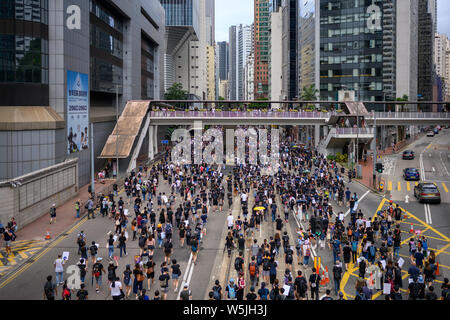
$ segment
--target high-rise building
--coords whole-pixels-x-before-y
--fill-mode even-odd
[[[316,83],[316,74],[317,76],[317,83],[319,83],[319,77],[318,79],[320,65],[318,64],[320,51],[315,48],[320,43],[319,38],[320,35],[318,31],[316,40],[316,30],[319,30],[320,25],[319,23],[319,19],[316,19],[316,8],[319,13],[319,0],[300,0],[299,7],[298,30],[298,95],[300,98],[304,87],[309,87]]]
[[[163,77],[159,77],[164,67],[165,35],[164,7],[156,0],[119,1],[83,0],[32,0],[27,1],[1,1],[0,6],[0,54],[2,58],[0,65],[0,108],[2,119],[8,119],[6,126],[0,119],[0,153],[6,157],[0,157],[0,180],[14,178],[62,162],[66,158],[78,158],[78,184],[82,186],[90,182],[90,160],[89,127],[92,122],[96,146],[103,145],[114,127],[116,117],[116,89],[118,93],[120,113],[127,100],[160,99],[163,92]],[[75,20],[69,19],[69,29],[66,14],[70,5],[77,5],[80,9],[79,25]],[[94,152],[96,169],[104,168],[105,162],[97,159],[102,149],[95,147]],[[73,99],[87,97],[82,103],[72,104]]]
[[[215,0],[206,0],[205,5],[206,27],[206,41],[208,45],[214,45],[215,43]]]
[[[228,76],[229,100],[238,100],[238,83],[239,79],[238,70],[238,40],[237,27],[232,25],[229,29],[229,59],[228,72]]]
[[[450,41],[446,35],[442,34],[436,33],[435,38],[435,58],[436,72],[443,81],[444,93],[444,100],[449,102],[450,96]]]
[[[215,47],[211,45],[207,45],[207,99],[210,100],[215,100],[216,98],[216,83],[215,62]]]
[[[230,99],[229,97],[228,82],[230,81],[226,80],[220,80],[219,85],[219,96],[225,98],[223,99],[228,100]]]
[[[244,100],[254,100],[254,53],[252,52],[247,58],[244,69]]]
[[[281,6],[275,9],[281,11],[283,24],[282,25],[282,43],[283,49],[282,68],[283,91],[289,101],[296,98],[298,94],[298,0],[281,0]]]
[[[283,68],[283,56],[285,47],[283,41],[285,40],[282,36],[283,26],[284,22],[282,12],[276,8],[270,15],[270,32],[269,61],[269,99],[273,101],[284,100],[287,92],[283,91],[283,80],[282,74]]]
[[[206,25],[206,0],[160,0],[166,12],[166,35],[167,47],[165,59],[165,91],[176,82],[182,84],[183,89],[199,99],[205,99],[207,90],[206,79]]]
[[[238,59],[237,63],[238,73],[238,81],[237,85],[238,99],[243,100],[245,95],[244,90],[245,83],[244,82],[244,69],[247,58],[252,51],[253,47],[253,25],[243,25],[241,24],[237,26],[237,35],[238,43],[237,47],[238,53]]]
[[[418,9],[418,96],[419,100],[428,101],[433,101],[433,87],[435,75],[434,64],[434,41],[436,17],[435,11],[436,1],[434,0],[419,0]],[[423,105],[419,108],[424,111],[431,110],[431,106],[427,105]]]
[[[166,43],[166,48],[164,74],[165,91],[175,83],[182,83],[182,74],[187,74],[187,70],[189,53],[189,46],[185,43],[189,43],[190,39],[198,39],[199,30],[198,15],[198,0],[160,0],[165,11],[166,27],[165,31]],[[186,90],[188,86],[186,83],[182,85]],[[185,77],[184,81],[189,82],[189,77]],[[184,58],[186,61],[179,60]]]
[[[339,90],[355,90],[357,100],[372,101],[383,101],[383,53],[382,49],[383,31],[381,21],[368,28],[367,14],[369,5],[376,5],[380,13],[384,1],[378,0],[369,2],[361,1],[342,1],[332,2],[325,0],[320,0],[320,83],[319,87],[321,98],[330,101],[337,99]]]
[[[395,94],[393,98],[401,98],[406,95],[410,101],[417,101],[418,84],[417,80],[418,74],[418,0],[406,0],[404,1],[397,1],[395,5],[395,32],[392,36],[395,41],[396,51],[393,57],[395,72],[395,86],[393,91]],[[390,63],[389,57],[386,54],[389,42],[389,29],[385,25],[383,44],[384,62]],[[402,108],[411,111],[418,110],[416,105],[409,105]],[[384,87],[385,96],[390,97],[389,92],[390,87]],[[384,65],[384,79],[386,79],[386,65]],[[387,74],[388,78],[391,75]]]
[[[228,78],[229,66],[228,68],[229,62],[228,64],[229,58],[229,47],[228,42],[224,41],[217,43],[218,47],[218,55],[219,67],[218,65],[219,73],[219,79],[222,80],[227,80]]]
[[[255,98],[268,98],[268,80],[269,42],[269,16],[272,5],[271,0],[254,0],[254,41],[255,63],[255,71],[254,69],[255,77]]]

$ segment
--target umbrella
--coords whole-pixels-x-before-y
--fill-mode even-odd
[[[261,207],[256,207],[253,209],[257,211],[261,210],[265,210],[265,207],[259,206]]]

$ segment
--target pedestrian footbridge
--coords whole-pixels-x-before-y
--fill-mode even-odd
[[[126,164],[127,171],[130,171],[136,167],[136,161],[144,142],[148,142],[148,157],[152,160],[157,152],[157,137],[156,133],[159,125],[177,126],[178,125],[193,126],[195,122],[199,122],[203,125],[221,125],[225,126],[244,125],[256,126],[261,125],[271,125],[316,126],[316,134],[321,126],[331,127],[322,142],[326,147],[330,144],[337,145],[356,137],[360,139],[373,139],[373,127],[376,121],[376,126],[397,125],[450,125],[450,114],[445,112],[368,112],[362,102],[334,102],[342,107],[341,111],[301,111],[280,109],[276,110],[252,110],[244,111],[235,109],[227,110],[216,110],[212,108],[208,111],[198,110],[176,109],[167,103],[171,101],[154,101],[130,100],[126,105],[113,131],[107,140],[99,158],[112,159],[127,159]],[[201,103],[203,105],[230,105],[234,103],[243,104],[238,101],[182,101],[185,105]],[[362,127],[360,131],[356,131],[347,124],[353,123],[358,119],[358,126]],[[323,102],[315,101],[313,106],[320,106]],[[263,103],[270,104],[274,102],[254,101],[254,103]],[[330,105],[329,100],[322,104]],[[316,137],[316,146],[320,139]],[[346,122],[347,128],[343,127]],[[282,104],[287,102],[276,102]]]

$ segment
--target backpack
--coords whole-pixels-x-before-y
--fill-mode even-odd
[[[269,268],[269,261],[266,257],[263,262],[263,270],[267,271]]]
[[[167,224],[166,225],[166,235],[168,233],[172,233],[172,229],[171,225]]]
[[[300,286],[301,292],[306,293],[307,291],[307,286],[306,279],[302,277],[300,282]]]
[[[392,246],[393,245],[393,241],[391,236],[389,236],[387,240],[387,244],[388,246]]]
[[[355,252],[357,251],[357,247],[358,243],[357,241],[353,241],[352,244],[352,251]]]
[[[91,255],[95,255],[97,252],[97,246],[94,245],[90,247],[90,249]]]
[[[219,287],[214,287],[213,290],[213,298],[216,300],[220,300],[220,298]]]
[[[338,268],[337,268],[333,270],[333,275],[335,279],[339,279],[341,278],[341,274],[338,272]]]
[[[366,294],[361,294],[358,292],[355,298],[355,300],[367,300],[366,296],[364,295]]]
[[[262,255],[258,254],[256,258],[256,261],[257,265],[261,265],[262,263]]]
[[[290,287],[289,292],[287,296],[287,297],[289,300],[293,300],[295,297],[294,292],[294,288],[293,284],[288,284]]]
[[[230,299],[234,299],[235,297],[235,288],[234,286],[232,287],[231,288],[229,284],[228,286],[228,294]]]
[[[237,257],[235,261],[235,264],[234,265],[236,270],[240,270],[241,268],[241,258],[239,257]]]
[[[417,283],[413,283],[411,292],[411,296],[414,298],[419,298],[419,284]]]
[[[286,261],[289,263],[292,263],[293,259],[292,253],[293,252],[289,251],[286,257]]]
[[[253,261],[250,265],[249,270],[250,276],[254,277],[256,274],[256,265]]]
[[[51,282],[47,282],[45,285],[44,290],[47,297],[47,298],[53,296],[52,284]]]
[[[146,241],[145,237],[141,236],[139,239],[139,247],[144,247],[145,245],[145,241]]]
[[[275,267],[275,263],[273,266],[273,267],[270,268],[269,273],[271,275],[276,275],[277,273],[277,271]]]
[[[239,289],[244,289],[245,287],[245,280],[243,279],[241,279],[238,281]]]
[[[374,246],[372,244],[369,248],[370,254],[373,258],[376,254],[376,251]]]

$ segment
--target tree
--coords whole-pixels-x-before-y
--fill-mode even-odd
[[[249,109],[267,109],[269,105],[268,103],[250,103],[248,106]],[[267,101],[270,99],[263,97],[259,97],[261,98],[256,98],[255,101]]]
[[[409,99],[408,95],[404,94],[403,97],[395,99],[397,100],[395,101],[408,101]],[[405,111],[403,109],[405,105],[403,104],[399,105],[401,106],[401,112]]]
[[[225,100],[225,98],[221,96],[220,97],[219,95],[218,100]]]
[[[300,97],[302,101],[316,101],[317,99],[316,95],[317,95],[319,91],[316,89],[314,84],[309,85],[311,86],[304,86]],[[309,105],[306,107],[310,107],[314,108],[314,105]]]
[[[184,90],[183,91],[182,84],[180,83],[175,83],[169,88],[168,88],[164,96],[165,96],[165,100],[187,100],[188,98],[188,92]],[[175,106],[177,107],[181,107],[182,103],[176,103]]]

